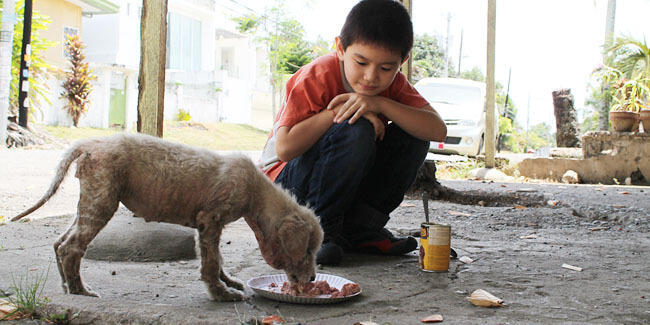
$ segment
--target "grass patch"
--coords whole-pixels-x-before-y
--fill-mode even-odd
[[[16,307],[15,311],[7,315],[6,318],[12,318],[16,317],[21,319],[34,317],[36,309],[47,302],[47,298],[43,298],[42,295],[49,273],[49,265],[47,271],[41,273],[34,278],[30,278],[29,275],[21,276],[17,279],[12,276],[12,284],[9,289],[13,294],[6,298],[12,305]]]
[[[262,150],[266,141],[269,132],[243,124],[221,123],[202,123],[169,121],[165,121],[163,127],[163,138],[170,141],[215,150],[246,151],[257,151]],[[84,127],[67,127],[43,125],[38,125],[52,136],[60,139],[72,142],[76,140],[93,137],[107,136],[124,131],[120,128],[115,128],[103,129]]]
[[[484,168],[486,164],[482,161],[479,161],[475,159],[470,159],[466,161],[451,162],[443,161],[436,161],[436,177],[439,179],[465,179],[469,178],[469,174],[471,170],[478,168]]]

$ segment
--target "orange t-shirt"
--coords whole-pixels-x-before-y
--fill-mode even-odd
[[[278,159],[275,150],[275,136],[278,128],[284,126],[291,127],[303,120],[325,109],[331,100],[339,94],[347,93],[343,84],[342,71],[336,52],[332,52],[317,59],[299,69],[288,81],[286,87],[286,95],[281,110],[277,113],[274,124],[260,159],[261,167],[265,173],[273,182],[287,163]],[[422,107],[429,104],[408,82],[405,76],[400,72],[396,76],[391,85],[379,95],[413,107]]]

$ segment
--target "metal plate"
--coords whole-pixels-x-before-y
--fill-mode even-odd
[[[281,288],[284,282],[288,281],[286,274],[277,274],[273,275],[268,275],[252,278],[247,281],[247,285],[257,294],[268,299],[292,303],[305,304],[331,304],[346,301],[361,294],[362,290],[354,294],[349,296],[332,298],[328,295],[323,295],[315,297],[311,297],[293,296],[281,293]],[[345,284],[354,282],[338,276],[329,274],[317,273],[314,281],[326,281],[330,286],[340,290]],[[270,287],[270,283],[275,283],[278,287]]]

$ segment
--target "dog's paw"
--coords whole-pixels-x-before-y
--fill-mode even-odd
[[[225,288],[225,290],[219,290],[218,294],[217,292],[211,291],[212,300],[217,301],[241,301],[245,300],[246,297],[239,291],[231,288]]]
[[[89,287],[79,283],[78,285],[67,287],[69,286],[63,285],[65,293],[73,294],[78,295],[82,295],[94,297],[101,297]]]
[[[238,281],[230,279],[230,281],[224,281],[227,285],[229,287],[243,291],[244,289],[244,284]]]

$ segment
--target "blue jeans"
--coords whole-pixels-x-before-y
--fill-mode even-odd
[[[368,120],[362,118],[353,124],[345,122],[334,124],[308,151],[288,162],[275,181],[293,193],[299,202],[313,209],[319,218],[326,237],[351,237],[354,233],[381,230],[389,220],[389,213],[398,207],[424,161],[430,142],[413,137],[393,123],[387,126],[383,141],[375,140],[374,128]]]

